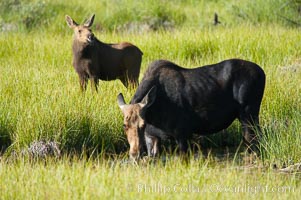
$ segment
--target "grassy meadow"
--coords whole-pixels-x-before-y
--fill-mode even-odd
[[[164,1],[152,0],[140,2],[131,0],[95,1],[84,2],[77,0],[67,1],[8,0],[0,2],[0,183],[0,199],[184,199],[191,198],[214,199],[296,199],[301,196],[300,172],[280,173],[279,168],[301,162],[301,65],[300,2],[279,0],[254,1],[196,1],[190,0]],[[184,67],[190,68],[214,63],[231,58],[239,58],[253,61],[262,67],[266,74],[266,86],[260,114],[260,121],[263,132],[258,159],[252,159],[240,148],[242,139],[240,124],[236,121],[226,130],[227,135],[217,134],[203,138],[201,145],[204,154],[197,158],[191,154],[187,163],[183,163],[175,156],[169,154],[155,162],[147,161],[136,164],[126,162],[128,146],[122,127],[122,114],[116,102],[117,95],[122,92],[128,102],[135,92],[134,88],[127,90],[120,81],[100,82],[99,93],[93,93],[89,87],[85,94],[80,93],[78,78],[72,66],[72,58],[71,45],[73,32],[67,25],[64,18],[66,13],[81,23],[93,13],[97,15],[92,29],[99,40],[109,43],[124,41],[130,41],[144,52],[140,80],[150,61],[158,59],[168,59]],[[37,160],[19,154],[34,141],[44,139],[58,142],[62,151],[62,157]],[[214,12],[218,13],[221,24],[213,26]]]

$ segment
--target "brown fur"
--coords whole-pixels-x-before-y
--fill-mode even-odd
[[[124,115],[124,120],[123,124],[125,132],[127,136],[128,142],[129,140],[130,149],[129,153],[131,158],[136,159],[139,155],[139,151],[141,147],[142,144],[140,143],[138,129],[144,126],[144,121],[139,115],[140,109],[141,111],[141,107],[138,103],[134,105],[128,105],[124,107],[122,111]]]
[[[92,86],[97,92],[98,83],[99,79],[107,81],[111,80],[120,79],[124,86],[127,87],[130,85],[134,86],[138,85],[138,82],[142,57],[143,53],[139,48],[130,43],[125,42],[114,44],[109,44],[101,42],[95,37],[90,28],[92,26],[95,14],[82,25],[77,24],[72,18],[66,15],[66,21],[68,26],[74,30],[74,36],[72,48],[73,52],[73,65],[79,76],[80,84],[82,91],[86,90],[87,82],[89,78]]]

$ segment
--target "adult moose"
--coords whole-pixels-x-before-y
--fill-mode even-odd
[[[101,42],[95,37],[90,28],[93,23],[95,15],[93,15],[82,25],[80,25],[73,20],[70,16],[66,15],[66,21],[69,27],[74,30],[74,37],[72,46],[73,54],[73,65],[79,77],[81,90],[85,92],[88,80],[90,79],[92,88],[94,87],[97,92],[97,90],[99,79],[104,80],[111,80],[120,79],[124,86],[127,87],[130,85],[138,85],[138,81],[143,52],[139,48],[129,43],[125,42],[114,44],[109,44]]]
[[[230,59],[216,64],[200,67],[193,69],[186,69],[166,60],[157,60],[150,64],[130,104],[126,104],[121,93],[117,96],[118,103],[124,115],[124,127],[130,147],[130,155],[133,159],[138,157],[144,140],[146,141],[149,154],[157,154],[158,144],[161,137],[170,136],[176,139],[180,152],[185,153],[188,147],[188,139],[195,133],[202,135],[211,134],[227,128],[237,117],[242,126],[244,141],[247,146],[250,150],[256,149],[258,139],[256,133],[260,133],[259,118],[259,112],[265,86],[265,72],[256,64],[248,61],[237,59]],[[154,130],[158,129],[158,133]]]

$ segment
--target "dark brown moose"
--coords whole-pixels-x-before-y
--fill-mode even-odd
[[[132,44],[126,42],[111,44],[103,43],[96,38],[90,28],[93,23],[95,15],[92,15],[84,24],[80,25],[73,20],[70,16],[66,15],[66,21],[69,27],[74,30],[74,37],[72,46],[73,54],[73,65],[79,76],[81,90],[85,92],[89,78],[91,82],[91,87],[97,91],[99,79],[107,81],[111,80],[120,79],[125,87],[138,85],[138,81],[143,52],[140,49]]]
[[[159,60],[155,61],[150,64],[131,101],[130,104],[126,104],[122,94],[118,94],[118,103],[124,115],[124,127],[130,147],[130,156],[135,159],[139,157],[141,148],[145,142],[147,147],[149,156],[158,154],[160,140],[168,136],[173,138],[177,141],[180,151],[183,153],[187,152],[188,146],[188,140],[192,138],[193,133],[204,135],[215,133],[227,128],[236,119],[240,120],[244,141],[250,151],[257,151],[258,147],[258,140],[261,135],[259,120],[260,107],[264,92],[265,84],[265,74],[261,67],[254,63],[245,60],[235,59],[231,59],[214,64],[192,69],[183,68],[169,61],[163,60]]]

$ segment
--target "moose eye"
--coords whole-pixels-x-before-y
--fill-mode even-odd
[[[81,30],[78,30],[78,33],[81,33]]]
[[[125,124],[123,124],[123,129],[127,129],[127,125]]]

